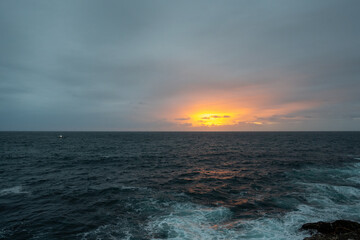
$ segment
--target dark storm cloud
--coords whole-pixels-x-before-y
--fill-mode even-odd
[[[158,118],[157,110],[175,99],[179,99],[178,105],[182,104],[182,97],[210,91],[216,99],[218,91],[231,91],[252,97],[252,89],[259,89],[275,96],[271,101],[264,103],[263,109],[289,103],[308,101],[319,102],[318,108],[298,110],[286,116],[274,114],[268,121],[287,122],[294,120],[320,119],[315,125],[308,123],[298,128],[302,130],[317,128],[321,122],[329,129],[358,129],[360,125],[356,113],[360,112],[359,81],[360,48],[359,1],[309,1],[201,1],[49,1],[45,0],[27,1],[2,0],[0,4],[0,130],[49,130],[53,129],[112,130],[138,130],[175,129],[174,124],[168,123],[165,116]],[[332,126],[337,121],[340,125]]]

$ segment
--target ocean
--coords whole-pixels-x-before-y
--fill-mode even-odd
[[[360,132],[0,132],[0,239],[50,240],[55,239],[89,240],[132,239],[200,239],[208,240],[223,239],[302,239],[309,235],[298,230],[305,222],[324,221],[343,219],[360,221]]]

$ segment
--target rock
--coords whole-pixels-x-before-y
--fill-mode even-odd
[[[305,230],[310,232],[312,236],[304,239],[305,240],[360,240],[360,224],[356,222],[345,220],[338,220],[334,222],[325,222],[307,223],[303,225],[300,230]]]

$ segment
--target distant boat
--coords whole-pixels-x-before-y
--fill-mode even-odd
[[[58,138],[63,138],[63,136],[61,135],[59,135]]]

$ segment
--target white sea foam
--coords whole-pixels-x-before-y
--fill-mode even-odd
[[[355,183],[360,184],[360,176],[353,176],[355,177],[350,177],[346,179],[348,180]]]
[[[230,209],[223,207],[212,208],[189,203],[185,203],[181,204],[173,204],[171,214],[159,217],[158,217],[149,222],[147,229],[153,236],[154,239],[167,237],[167,239],[229,239],[229,232],[216,225],[216,223],[223,222],[230,218],[231,214]]]
[[[233,220],[231,209],[224,207],[209,207],[188,202],[164,202],[151,198],[147,199],[136,204],[131,203],[131,207],[138,208],[139,212],[154,213],[144,227],[149,237],[153,239],[192,240],[234,240],[238,239],[259,240],[303,240],[309,233],[298,231],[302,224],[309,222],[324,221],[331,221],[339,219],[346,219],[360,221],[360,191],[359,186],[354,183],[360,168],[360,162],[337,169],[320,169],[316,168],[299,170],[295,174],[299,176],[306,175],[306,179],[302,178],[293,184],[297,184],[304,188],[303,197],[307,203],[298,205],[295,210],[275,216],[265,216],[252,220]],[[118,224],[102,226],[95,230],[83,235],[83,240],[102,239],[134,239],[132,226],[123,219]],[[311,183],[311,179],[318,176],[318,181],[332,173],[335,179],[344,178],[343,183],[350,183],[346,185],[334,185],[324,182]],[[137,189],[136,187],[124,187],[122,189]]]
[[[121,186],[121,190],[148,190],[148,188],[144,187],[140,187],[130,186]]]
[[[265,239],[272,240],[303,239],[307,233],[297,231],[300,226],[309,220],[308,214],[309,210],[305,208],[294,212],[289,213],[284,216],[277,218],[262,218],[250,221],[236,221],[230,222],[231,216],[231,211],[227,208],[222,207],[210,208],[203,206],[191,204],[177,204],[169,215],[158,217],[154,219],[148,224],[147,229],[153,237],[152,239],[159,239],[188,240],[192,239],[207,240],[242,239]]]
[[[299,205],[296,210],[277,217],[270,218],[266,216],[255,220],[245,221],[236,221],[230,222],[231,213],[229,209],[223,207],[211,208],[203,206],[188,204],[178,204],[169,215],[154,218],[148,225],[147,229],[155,239],[160,239],[164,238],[177,240],[204,239],[214,240],[219,239],[254,239],[258,240],[262,239],[273,240],[287,240],[289,239],[300,240],[307,236],[307,233],[299,231],[301,225],[308,222],[325,221],[332,221],[338,219],[347,219],[358,220],[358,214],[360,211],[360,204],[356,204],[346,205],[338,204],[320,193],[318,196],[314,195],[310,196],[308,200],[314,205]],[[352,195],[353,191],[344,190]]]
[[[305,232],[298,231],[303,223],[321,221],[333,221],[339,219],[347,219],[356,221],[360,221],[360,190],[358,186],[351,185],[352,180],[357,177],[360,166],[360,162],[353,165],[338,169],[311,169],[310,173],[306,168],[306,174],[322,174],[326,175],[330,172],[341,177],[348,176],[344,181],[349,180],[349,185],[332,185],[325,183],[297,182],[305,188],[303,197],[307,200],[307,204],[301,204],[293,211],[274,217],[269,217],[265,216],[256,220],[244,221],[231,219],[231,211],[223,207],[215,207],[211,208],[199,205],[181,203],[175,204],[168,215],[155,217],[149,222],[147,229],[150,233],[153,239],[166,239],[181,240],[194,239],[219,240],[223,239],[284,240],[292,239],[295,240],[300,240],[309,235]]]
[[[23,191],[23,190],[22,186],[14,186],[16,187],[8,188],[0,190],[0,194],[1,196],[5,195],[20,194],[26,194],[29,192]]]
[[[118,239],[125,240],[129,240],[133,237],[129,230],[121,223],[117,223],[119,224],[112,225],[110,224],[101,226],[92,231],[81,234],[81,240],[100,240],[105,239],[120,240]]]

